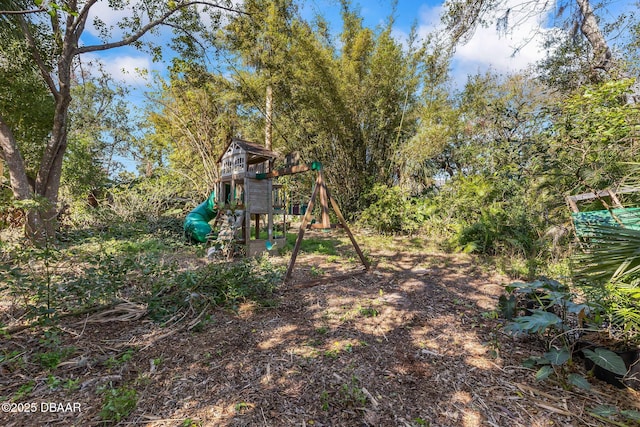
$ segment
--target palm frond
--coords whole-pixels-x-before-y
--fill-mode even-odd
[[[629,283],[631,279],[640,273],[640,229],[606,225],[594,224],[585,226],[586,242],[583,247],[584,251],[575,256],[577,276],[582,279],[601,281],[624,281]]]

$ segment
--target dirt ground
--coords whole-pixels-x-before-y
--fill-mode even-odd
[[[145,317],[116,320],[118,312],[101,313],[63,320],[60,347],[72,346],[78,350],[51,372],[34,363],[0,363],[0,396],[14,396],[21,391],[21,412],[0,412],[1,426],[78,426],[105,425],[99,416],[106,399],[104,389],[123,387],[135,390],[135,408],[118,424],[148,426],[590,426],[632,424],[618,417],[612,422],[591,413],[599,405],[611,405],[621,410],[640,410],[639,393],[591,379],[592,391],[565,388],[557,381],[535,382],[534,371],[521,366],[522,359],[545,351],[537,340],[512,338],[501,331],[501,321],[490,315],[507,280],[466,255],[408,251],[393,247],[370,253],[375,265],[364,273],[357,264],[332,262],[320,256],[300,255],[292,281],[278,290],[276,307],[260,308],[249,304],[234,312],[218,309],[195,329],[193,322],[184,321],[162,326]],[[1,336],[3,351],[33,352],[38,346],[43,332],[24,330],[7,339]]]

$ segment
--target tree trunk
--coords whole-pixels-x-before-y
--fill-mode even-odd
[[[272,148],[272,127],[273,105],[273,90],[271,84],[268,84],[266,90],[266,95],[265,118],[265,145],[266,149],[271,150]]]
[[[58,227],[58,195],[60,186],[64,154],[67,147],[67,127],[69,106],[71,102],[72,61],[76,53],[76,43],[65,40],[63,51],[58,63],[57,72],[59,88],[52,90],[55,100],[55,108],[51,138],[44,151],[36,179],[34,193],[46,199],[47,205],[42,207],[39,213],[41,219],[39,229],[34,230],[36,237],[53,238]]]
[[[583,19],[581,26],[581,31],[587,39],[592,47],[594,52],[594,68],[602,70],[606,72],[611,69],[611,52],[604,36],[600,29],[597,18],[594,13],[589,0],[576,0],[581,12]]]
[[[0,150],[9,170],[10,182],[14,198],[18,201],[24,201],[33,199],[34,193],[29,181],[26,171],[25,165],[12,132],[0,115]],[[34,241],[41,241],[45,235],[43,231],[44,227],[41,212],[37,209],[27,209],[26,215],[27,221],[25,229],[25,235]]]
[[[23,159],[17,146],[17,143],[12,132],[0,115],[0,148],[2,152],[4,160],[6,161],[9,172],[10,182],[14,197],[18,200],[25,200],[32,197],[32,190],[29,184]]]
[[[67,145],[67,125],[68,105],[71,99],[70,95],[66,95],[65,99],[56,99],[56,109],[54,117],[54,124],[51,139],[45,150],[38,173],[36,180],[35,193],[47,200],[47,206],[43,206],[41,213],[41,223],[42,229],[36,231],[49,238],[53,237],[58,227],[58,195],[60,186],[63,160]]]

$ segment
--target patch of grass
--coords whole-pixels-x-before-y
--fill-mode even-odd
[[[331,359],[336,359],[338,358],[340,354],[340,350],[338,349],[332,349],[324,352],[324,356]]]
[[[12,397],[11,401],[16,401],[21,400],[31,394],[31,393],[35,387],[36,383],[36,382],[32,380],[20,386],[16,392]]]
[[[39,364],[43,367],[50,370],[54,370],[63,360],[67,358],[76,351],[76,347],[63,347],[57,350],[53,350],[44,352],[34,353],[33,357],[35,362]]]
[[[322,326],[318,328],[316,328],[315,332],[321,335],[325,335],[328,333],[329,329],[327,326]]]
[[[135,348],[128,348],[125,352],[118,356],[111,356],[105,361],[105,365],[110,369],[118,368],[122,366],[132,359],[135,352]]]
[[[79,382],[80,384],[80,378],[76,378],[78,379],[68,379],[64,382],[62,386],[64,390],[71,392],[72,391],[78,390],[80,387]]]
[[[243,302],[254,301],[261,305],[264,301],[267,305],[274,303],[271,298],[276,287],[282,282],[283,268],[272,265],[267,257],[257,259],[253,258],[245,258],[233,263],[211,263],[195,270],[189,270],[176,273],[175,276],[158,280],[152,287],[152,296],[148,300],[149,313],[151,318],[158,321],[163,321],[182,310],[193,310],[200,312],[208,306],[222,306],[235,309]]]
[[[343,243],[340,240],[332,238],[321,238],[305,235],[300,246],[300,250],[305,253],[326,255],[331,256],[338,256],[337,247]],[[287,233],[286,240],[286,245],[283,251],[288,252],[292,250],[295,244],[297,238],[297,234]]]
[[[362,307],[359,309],[359,313],[361,316],[368,317],[375,317],[379,315],[379,311],[376,309],[372,307]]]

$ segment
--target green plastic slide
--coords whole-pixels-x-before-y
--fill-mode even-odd
[[[217,210],[215,208],[215,190],[206,200],[191,211],[186,217],[183,225],[185,236],[193,241],[203,243],[207,241],[207,237],[211,232],[212,228],[208,223],[215,218],[217,214]]]

